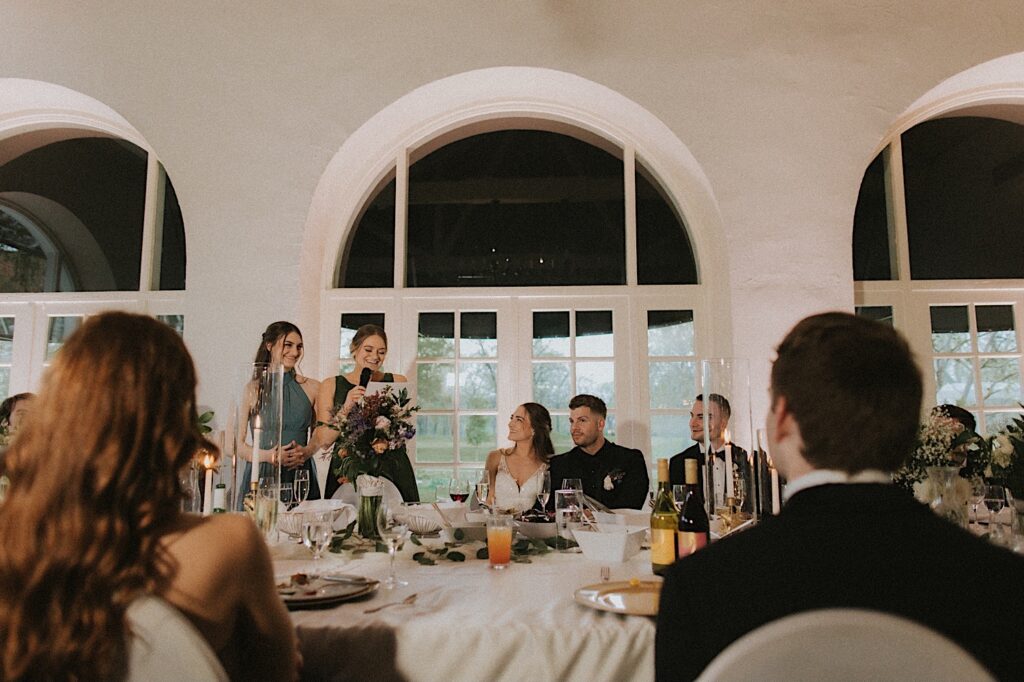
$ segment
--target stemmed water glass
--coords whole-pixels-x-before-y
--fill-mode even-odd
[[[979,476],[970,480],[971,486],[971,495],[970,499],[975,525],[980,527],[980,520],[978,516],[978,510],[980,506],[984,501],[986,492],[986,485],[984,479]]]
[[[382,501],[378,508],[376,518],[376,525],[382,542],[387,546],[390,559],[390,567],[388,576],[383,583],[386,589],[391,589],[409,584],[405,581],[399,580],[395,574],[395,558],[397,551],[408,535],[408,525],[397,518],[386,502]]]
[[[1001,537],[1001,527],[997,522],[996,517],[1006,504],[1006,493],[1003,485],[987,485],[985,489],[984,503],[989,512],[989,535],[993,538]]]
[[[485,510],[489,510],[489,506],[487,501],[489,492],[489,484],[486,472],[485,472],[484,477],[475,485],[475,496],[479,507]]]
[[[541,510],[545,510],[551,493],[551,476],[550,471],[544,471],[540,489],[537,495],[538,502],[540,506]]]
[[[293,483],[293,500],[296,505],[300,504],[308,498],[310,486],[309,470],[301,469],[295,472]]]
[[[313,552],[314,566],[314,574],[319,575],[320,560],[326,548],[330,545],[333,535],[333,526],[329,514],[317,513],[305,515],[302,529],[302,536],[303,544]]]

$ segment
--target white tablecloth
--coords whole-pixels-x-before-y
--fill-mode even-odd
[[[305,657],[306,679],[385,679],[474,681],[549,680],[653,680],[655,619],[602,612],[574,603],[573,594],[578,587],[599,582],[601,565],[578,554],[550,554],[533,558],[532,564],[513,564],[503,571],[490,570],[487,561],[473,558],[479,545],[467,545],[465,564],[440,560],[437,566],[420,566],[410,559],[417,547],[408,542],[396,562],[398,575],[410,584],[390,591],[382,588],[371,599],[343,604],[335,608],[292,612]],[[325,558],[321,573],[335,571],[382,578],[387,574],[387,554],[370,553],[346,560],[334,555]],[[283,576],[312,569],[307,550],[295,545],[273,547],[276,574]],[[611,564],[611,580],[652,579],[649,552],[643,551],[626,564]],[[392,607],[374,614],[364,614],[363,610],[415,594],[416,604]]]

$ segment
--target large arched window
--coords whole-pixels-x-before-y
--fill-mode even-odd
[[[338,367],[347,368],[347,345],[355,328],[368,321],[382,323],[390,336],[390,366],[414,379],[421,409],[413,454],[423,495],[454,474],[476,476],[489,450],[506,444],[506,420],[516,405],[532,400],[544,404],[553,415],[556,451],[569,450],[568,401],[576,393],[593,393],[604,399],[610,409],[606,436],[642,449],[652,458],[669,456],[689,445],[685,408],[696,392],[696,363],[701,309],[698,266],[684,217],[657,176],[635,152],[585,130],[533,120],[527,128],[490,121],[484,130],[469,125],[408,150],[406,164],[385,172],[358,212],[338,262],[334,284],[339,290],[329,313],[338,322]]]
[[[1021,356],[1021,328],[1024,321],[1024,145],[1024,126],[1014,122],[976,116],[954,116],[922,122],[894,138],[869,166],[862,182],[854,223],[854,269],[860,313],[893,322],[906,332],[923,364],[932,404],[955,403],[977,414],[981,431],[996,432],[1011,418],[1024,398]]]
[[[0,399],[9,393],[36,389],[42,373],[69,334],[91,313],[112,307],[152,313],[182,332],[181,293],[185,287],[185,238],[181,213],[171,181],[151,152],[109,130],[89,130],[79,127],[62,127],[58,121],[66,112],[54,113],[54,125],[40,128],[40,108],[31,108],[32,122],[27,131],[10,133],[0,130],[0,295]],[[34,82],[34,89],[45,94],[56,87]],[[5,122],[18,130],[17,113]],[[103,106],[79,95],[79,99],[99,108]],[[24,82],[10,88],[20,94]],[[107,121],[100,121],[97,128],[105,128]]]

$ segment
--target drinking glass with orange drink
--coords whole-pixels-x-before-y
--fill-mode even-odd
[[[494,513],[488,516],[487,525],[487,542],[490,567],[496,569],[501,570],[507,567],[511,559],[511,550],[513,530],[513,517],[509,514]]]

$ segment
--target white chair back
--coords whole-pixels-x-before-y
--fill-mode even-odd
[[[741,637],[720,653],[697,679],[704,681],[737,682],[757,679],[768,680],[806,681],[831,680],[870,680],[874,682],[902,682],[909,679],[958,682],[990,681],[994,679],[989,672],[961,647],[938,633],[918,623],[886,613],[853,609],[828,609],[795,614],[767,624]]]
[[[157,597],[147,595],[139,598],[130,605],[127,615],[131,634],[129,644],[129,670],[127,678],[130,682],[177,682],[183,680],[194,682],[227,682],[229,678],[216,655],[203,636],[183,614],[166,601]]]

